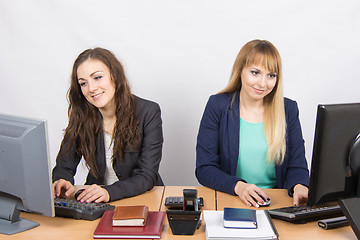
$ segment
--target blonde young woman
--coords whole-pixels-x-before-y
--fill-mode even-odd
[[[238,196],[246,205],[258,207],[270,198],[263,189],[270,188],[285,188],[293,199],[295,206],[307,202],[308,193],[309,173],[305,156],[304,142],[298,116],[299,110],[295,101],[283,97],[282,86],[282,67],[279,53],[273,44],[265,40],[253,40],[244,45],[236,58],[228,86],[221,92],[210,97],[207,104],[201,121],[197,140],[196,153],[196,177],[202,185],[221,191]]]

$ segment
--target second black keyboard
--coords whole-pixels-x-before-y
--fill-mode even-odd
[[[274,209],[269,210],[271,217],[274,218],[283,220],[294,223],[304,223],[328,218],[344,216],[344,215],[339,205],[334,205],[336,206],[319,207],[297,206],[293,206]]]
[[[74,199],[55,198],[54,201],[55,211],[55,215],[59,217],[65,217],[77,219],[92,220],[94,220],[101,217],[105,210],[114,210],[115,206],[111,205],[107,203],[91,203],[79,202]]]

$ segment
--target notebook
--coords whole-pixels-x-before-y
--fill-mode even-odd
[[[148,213],[148,206],[138,205],[136,206],[117,206],[114,211],[112,225],[115,226],[145,226],[146,224]]]
[[[123,238],[132,239],[142,238],[147,239],[160,239],[161,234],[163,226],[163,221],[165,216],[165,212],[160,211],[148,212],[148,217],[146,226],[112,226],[112,218],[115,211],[105,211],[98,224],[94,232],[94,239],[101,238],[108,238],[119,239]]]
[[[256,214],[258,226],[256,229],[225,228],[223,225],[223,211],[216,211],[204,210],[203,212],[204,216],[206,236],[206,240],[226,240],[237,239],[244,240],[255,239],[270,240],[274,240],[278,239],[278,234],[276,229],[267,211],[268,210],[256,210]]]
[[[253,209],[233,208],[224,208],[224,227],[231,228],[239,228],[252,229],[257,228],[256,212],[257,211]]]

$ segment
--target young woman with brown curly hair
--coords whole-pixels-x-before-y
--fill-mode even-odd
[[[74,62],[71,78],[71,84],[68,92],[69,108],[69,121],[56,161],[56,165],[53,171],[54,195],[58,197],[63,189],[67,196],[75,191],[74,178],[79,161],[83,158],[89,171],[85,185],[89,185],[78,197],[78,201],[94,202],[107,202],[137,195],[151,189],[155,185],[164,185],[158,171],[161,158],[163,141],[161,112],[158,104],[138,97],[132,94],[122,66],[112,52],[102,48],[84,50]]]

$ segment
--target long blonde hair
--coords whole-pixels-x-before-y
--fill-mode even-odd
[[[283,92],[282,67],[280,55],[275,46],[270,42],[266,40],[252,40],[243,46],[237,56],[232,69],[230,80],[226,88],[218,93],[233,93],[233,101],[237,92],[241,90],[242,85],[241,80],[241,74],[243,69],[248,66],[254,64],[263,66],[270,72],[276,73],[277,77],[277,81],[272,91],[268,95],[264,97],[264,129],[265,135],[268,145],[267,158],[269,162],[274,161],[276,165],[281,165],[284,160],[286,148],[286,127]]]

